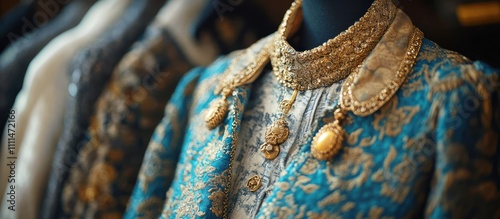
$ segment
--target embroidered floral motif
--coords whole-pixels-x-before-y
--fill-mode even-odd
[[[375,119],[372,124],[376,130],[380,131],[379,139],[383,139],[385,135],[389,136],[394,137],[400,134],[403,128],[412,121],[412,119],[420,110],[418,106],[410,107],[398,107],[398,98],[394,97],[388,104],[380,109],[380,111],[374,114]]]
[[[212,202],[212,206],[213,205],[210,209],[217,217],[222,217],[224,214],[224,209],[223,204],[225,197],[225,196],[224,192],[220,189],[219,188],[216,192],[212,192],[209,196],[209,198]]]

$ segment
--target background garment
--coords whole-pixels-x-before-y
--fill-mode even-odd
[[[119,22],[110,27],[104,35],[88,48],[80,52],[74,60],[70,73],[69,97],[65,115],[63,133],[58,143],[54,157],[51,174],[49,180],[49,185],[46,191],[42,209],[42,218],[52,218],[56,217],[60,198],[60,192],[67,179],[69,169],[76,160],[75,158],[83,145],[82,141],[85,137],[85,132],[89,124],[89,120],[94,110],[95,102],[102,91],[115,66],[131,45],[143,32],[148,23],[152,20],[161,6],[165,2],[162,0],[134,0],[119,19]]]
[[[140,43],[130,52],[126,56],[117,67],[112,82],[104,92],[97,104],[97,115],[93,116],[87,135],[89,139],[85,141],[76,159],[76,163],[71,167],[67,182],[63,185],[61,203],[65,215],[81,218],[108,218],[112,216],[121,218],[130,197],[147,144],[154,128],[162,118],[164,106],[178,80],[191,66],[166,30],[158,30],[149,29],[145,37],[146,41]]]
[[[57,17],[45,25],[13,43],[0,55],[0,133],[3,133],[3,129],[12,106],[19,91],[22,87],[25,73],[30,62],[49,41],[61,33],[73,27],[78,24],[89,8],[96,0],[75,0],[68,4],[64,9]]]
[[[13,109],[16,110],[16,149],[19,150],[16,168],[16,200],[17,208],[15,212],[8,209],[8,196],[4,194],[0,218],[38,218],[38,211],[43,193],[46,187],[54,152],[63,124],[63,118],[67,95],[68,83],[67,73],[70,61],[78,51],[95,40],[110,26],[119,18],[130,0],[104,0],[95,4],[88,12],[78,26],[60,35],[50,42],[33,60],[28,68],[23,88],[16,99]],[[2,179],[7,178],[9,170],[7,165],[2,165]],[[2,148],[7,155],[7,133],[5,133]],[[5,188],[6,180],[2,180],[0,184]],[[0,160],[6,159],[2,156]]]
[[[190,33],[193,26],[193,21],[199,14],[200,9],[207,3],[207,7],[213,9],[212,4],[204,0],[192,1],[175,0],[168,3],[158,14],[143,40],[136,45],[132,51],[128,53],[116,68],[112,80],[98,101],[96,113],[87,134],[89,139],[78,155],[78,160],[72,168],[67,182],[64,186],[62,202],[67,215],[79,217],[105,218],[110,215],[121,216],[124,211],[134,185],[143,155],[154,128],[163,116],[164,106],[181,75],[191,67],[190,63],[197,65],[206,65],[215,58],[216,51],[226,52],[222,48],[240,48],[244,40],[226,41],[223,46],[205,38],[209,35],[213,36],[221,33],[204,30],[198,41],[194,41]],[[242,29],[252,18],[236,13],[226,20],[237,20],[241,22],[234,26],[232,22],[225,24],[224,34],[245,37],[259,35],[250,29]],[[274,28],[277,24],[267,23]],[[216,23],[218,19],[209,20]],[[106,204],[101,203],[106,200]]]
[[[499,180],[497,162],[500,155],[498,138],[499,128],[500,98],[498,87],[499,72],[480,62],[471,62],[459,54],[444,50],[425,38],[419,50],[409,50],[418,55],[402,86],[397,85],[397,92],[372,114],[365,116],[358,116],[350,112],[343,127],[347,133],[343,149],[334,158],[327,161],[316,160],[311,153],[312,139],[322,126],[333,121],[333,113],[338,102],[332,93],[325,93],[323,89],[310,91],[322,98],[306,101],[314,110],[302,117],[307,127],[290,128],[291,132],[302,133],[297,141],[298,153],[294,156],[280,154],[287,165],[272,185],[265,179],[261,188],[270,192],[247,193],[244,198],[253,203],[259,218],[283,218],[292,215],[299,217],[316,218],[339,216],[349,218],[374,216],[449,218],[467,216],[481,218],[499,214],[500,195],[497,188]],[[225,75],[222,74],[233,60],[246,60],[242,57],[221,58],[208,68],[196,68],[183,78],[170,100],[165,117],[156,129],[148,148],[131,201],[142,207],[145,218],[163,201],[150,193],[162,194],[168,189],[162,218],[185,217],[223,217],[228,209],[226,192],[236,185],[230,184],[229,166],[238,142],[253,141],[242,137],[242,120],[269,123],[268,119],[258,113],[246,112],[253,89],[269,78],[264,75],[254,83],[235,88],[229,100],[229,114],[215,130],[204,129],[204,118],[211,102],[217,98],[213,93],[215,87]],[[391,27],[363,64],[361,73],[353,75],[357,85],[351,91],[356,94],[381,97],[391,84],[386,81],[396,77],[396,72],[401,63],[410,45],[408,36],[400,35],[403,31],[414,30],[400,12]],[[281,98],[272,92],[259,97],[261,101]],[[265,128],[259,128],[260,132],[252,132],[263,140]],[[467,99],[477,101],[474,108],[467,106]],[[248,168],[254,174],[264,174],[246,166],[243,172]],[[363,98],[360,104],[370,104]]]
[[[135,43],[131,51],[127,53],[115,68],[111,79],[96,105],[96,114],[92,116],[91,124],[87,133],[88,139],[78,154],[77,161],[71,168],[69,172],[68,180],[64,185],[61,201],[65,215],[72,218],[108,218],[112,217],[121,218],[126,207],[138,173],[145,149],[154,129],[163,116],[164,107],[181,76],[191,68],[193,63],[199,65],[206,64],[215,57],[217,49],[215,43],[211,41],[199,42],[193,40],[189,34],[189,27],[200,8],[204,6],[205,0],[188,1],[182,0],[171,0],[163,6],[141,40]],[[185,52],[194,56],[185,57]]]

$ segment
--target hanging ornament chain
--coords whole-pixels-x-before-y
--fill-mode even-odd
[[[260,146],[260,149],[266,159],[272,160],[276,158],[280,151],[279,145],[286,141],[289,135],[289,131],[288,124],[286,118],[295,101],[296,97],[298,93],[298,89],[294,89],[292,96],[289,100],[283,100],[280,105],[281,110],[283,115],[276,121],[267,127],[265,135],[265,143]]]

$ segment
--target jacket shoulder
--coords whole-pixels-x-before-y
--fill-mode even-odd
[[[425,70],[429,72],[431,77],[438,80],[442,78],[463,76],[470,73],[467,69],[479,71],[489,75],[497,74],[498,71],[486,64],[480,61],[472,61],[466,57],[456,52],[445,49],[433,42],[427,39],[424,39],[418,55],[414,71],[417,72],[426,68]]]
[[[412,88],[404,92],[422,91],[426,93],[429,100],[431,100],[435,94],[440,93],[460,92],[464,87],[471,86],[481,89],[482,86],[488,87],[488,93],[495,92],[495,88],[498,84],[498,70],[493,68],[485,63],[480,61],[472,61],[459,53],[442,48],[435,43],[427,39],[424,39],[412,72],[407,80],[403,90]],[[481,91],[485,96],[487,91]],[[466,95],[463,91],[461,95]]]
[[[495,214],[496,208],[500,202],[500,196],[494,195],[489,191],[495,191],[499,181],[498,169],[493,166],[500,156],[500,142],[498,137],[500,132],[499,122],[500,118],[499,71],[480,61],[472,61],[458,53],[444,49],[429,40],[424,40],[413,73],[413,77],[408,80],[410,84],[416,85],[412,89],[421,89],[411,96],[415,98],[425,96],[429,106],[428,126],[432,131],[431,137],[435,142],[434,155],[437,169],[433,177],[433,185],[429,195],[426,213],[429,218],[438,218],[455,217],[459,215],[466,215],[479,218]],[[426,101],[420,99],[417,103],[421,104]],[[456,208],[449,208],[451,202]]]

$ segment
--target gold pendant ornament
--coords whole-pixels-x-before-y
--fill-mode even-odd
[[[211,130],[215,128],[224,120],[228,113],[229,109],[229,105],[227,101],[228,96],[232,93],[232,89],[226,88],[224,84],[220,84],[222,85],[218,85],[215,89],[215,93],[217,94],[221,94],[223,96],[220,98],[216,99],[211,102],[208,111],[205,116],[205,122],[208,129]]]
[[[252,47],[247,49],[247,53],[257,53],[254,60],[241,70],[241,68],[247,60],[241,60],[245,53],[238,56],[232,61],[230,65],[221,76],[221,82],[215,87],[214,94],[223,96],[222,98],[213,100],[205,117],[206,126],[211,130],[217,127],[224,120],[228,113],[229,107],[227,100],[236,88],[243,85],[251,83],[259,76],[265,66],[269,61],[269,42],[263,48],[258,50]]]
[[[345,117],[346,111],[340,108],[334,112],[335,120],[334,122],[324,125],[318,132],[313,139],[311,150],[312,154],[316,159],[323,160],[328,160],[335,156],[341,150],[344,139],[346,133],[340,124]]]
[[[282,117],[278,120],[274,122],[269,126],[267,127],[265,135],[265,143],[260,146],[260,149],[266,159],[272,160],[276,158],[280,151],[279,145],[283,143],[287,140],[289,135],[289,131],[288,124],[285,118],[292,106],[295,100],[298,93],[298,89],[295,89],[290,100],[284,100],[280,105],[280,109],[281,107],[283,113]]]
[[[276,121],[270,126],[266,130],[265,139],[265,143],[260,146],[260,149],[266,159],[272,160],[276,158],[280,151],[279,145],[287,140],[289,132],[288,124],[284,118],[281,118],[277,121]]]
[[[265,141],[270,144],[277,145],[278,145],[286,141],[288,137],[289,133],[288,124],[284,118],[280,118],[279,120],[274,122],[272,125],[267,128],[265,136]]]
[[[228,112],[228,104],[226,99],[225,96],[221,98],[212,102],[210,107],[205,117],[205,120],[207,128],[211,130],[215,128],[223,121],[226,116]]]

